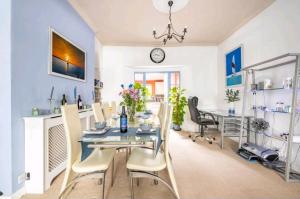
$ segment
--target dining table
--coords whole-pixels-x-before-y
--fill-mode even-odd
[[[96,129],[94,128],[83,131],[83,134],[78,142],[81,142],[82,149],[81,160],[83,160],[88,157],[91,152],[96,148],[121,148],[144,147],[150,147],[157,152],[153,154],[155,155],[159,151],[162,140],[160,134],[160,126],[158,121],[157,116],[151,113],[139,113],[135,118],[133,122],[128,121],[128,125],[127,132],[123,133],[120,130],[120,118],[117,114],[107,121],[107,126],[103,129]],[[153,127],[149,130],[141,130],[141,124],[151,125]]]

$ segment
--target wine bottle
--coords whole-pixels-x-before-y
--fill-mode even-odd
[[[77,103],[79,111],[81,109],[83,109],[83,104],[81,98],[80,94],[79,96],[78,94],[78,98]]]
[[[126,133],[127,131],[127,115],[125,111],[125,106],[122,106],[122,112],[120,116],[120,132],[122,133]]]
[[[67,102],[65,94],[63,94],[63,99],[62,97],[61,104],[62,106],[67,104]]]

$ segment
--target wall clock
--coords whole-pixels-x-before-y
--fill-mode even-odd
[[[164,61],[165,57],[165,53],[163,49],[159,48],[154,48],[150,53],[150,57],[152,61],[152,62],[156,63],[160,63]]]

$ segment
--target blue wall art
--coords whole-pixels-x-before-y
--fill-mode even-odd
[[[226,85],[229,86],[234,86],[241,85],[242,83],[242,75],[241,71],[242,65],[242,46],[239,46],[239,47],[226,54]]]

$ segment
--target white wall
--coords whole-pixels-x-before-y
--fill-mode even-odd
[[[96,57],[95,64],[95,78],[100,79],[100,75],[101,71],[100,71],[102,67],[103,63],[103,59],[102,54],[103,56],[102,50],[103,52],[103,46],[99,40],[95,37],[95,59]]]
[[[244,47],[244,66],[252,64],[286,53],[300,52],[300,0],[276,0],[273,4],[256,17],[246,24],[218,46],[218,94],[219,104],[224,107],[225,105],[224,97],[225,83],[225,54],[232,49],[242,44]]]
[[[117,97],[120,90],[120,84],[124,83],[127,84],[132,83],[134,79],[134,71],[169,71],[173,70],[181,72],[181,87],[187,89],[186,96],[194,95],[198,96],[200,100],[200,106],[214,106],[217,98],[217,83],[216,79],[217,69],[217,47],[172,47],[164,48],[166,55],[164,62],[160,65],[152,63],[149,56],[152,49],[152,47],[126,47],[104,46],[103,49],[103,65],[101,77],[104,83],[104,87],[102,92],[103,100],[116,100]]]
[[[218,106],[225,108],[227,103],[224,101],[225,81],[225,54],[232,49],[242,44],[244,48],[244,66],[252,64],[277,56],[287,53],[300,53],[300,0],[276,0],[273,4],[256,17],[246,24],[218,46]],[[267,118],[271,124],[275,134],[277,134],[288,130],[288,115],[280,114],[273,115],[267,115]],[[272,79],[276,86],[279,86],[284,78],[292,75],[292,70],[287,67],[278,70],[262,74],[260,79],[268,78]],[[284,92],[282,92],[275,95],[266,93],[265,96],[266,103],[275,106],[276,101],[284,101],[286,105],[290,104],[291,94]],[[263,105],[263,96],[259,96],[257,102],[258,105]],[[274,143],[268,142],[267,144],[279,147],[282,147],[282,143]],[[299,156],[296,164],[299,171],[300,169],[300,157]],[[251,104],[248,104],[248,111],[250,109]],[[238,104],[238,108],[240,109],[240,104]],[[294,146],[294,150],[296,150],[296,146]]]

